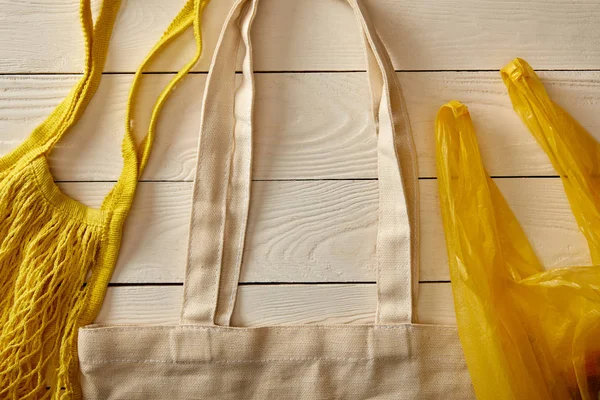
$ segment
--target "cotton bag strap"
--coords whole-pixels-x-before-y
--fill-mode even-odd
[[[249,207],[252,165],[252,144],[255,84],[253,79],[251,29],[258,6],[259,0],[237,0],[226,19],[208,75],[204,96],[190,230],[190,237],[181,320],[182,324],[229,325],[237,293]],[[415,150],[403,97],[387,52],[372,26],[362,5],[358,0],[346,0],[353,10],[365,44],[373,115],[378,137],[377,144],[379,191],[379,207],[377,241],[377,303],[376,324],[406,324],[416,320],[413,304],[417,296],[418,278],[418,183]],[[240,43],[244,52],[241,81],[236,87],[235,67]]]

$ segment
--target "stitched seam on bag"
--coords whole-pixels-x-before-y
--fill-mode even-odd
[[[363,361],[371,361],[378,360],[375,358],[355,358],[333,357],[327,357],[323,358],[319,357],[314,357],[312,358],[284,358],[270,359],[248,360],[204,360],[182,361],[160,360],[136,360],[120,359],[98,360],[87,361],[81,360],[82,363],[95,364],[118,363],[154,364],[235,364],[256,363],[279,362],[319,361],[350,361],[354,362]],[[385,359],[405,359],[408,357],[385,357]]]
[[[433,329],[440,331],[452,330],[452,334],[456,332],[456,326],[450,325],[422,325],[407,324],[403,325],[373,325],[351,326],[316,326],[305,325],[287,326],[273,326],[240,328],[232,327],[227,328],[214,326],[202,326],[186,325],[144,326],[116,327],[111,326],[88,328],[82,328],[81,331],[91,334],[98,334],[105,332],[109,334],[113,332],[150,331],[181,330],[194,330],[215,331],[233,334],[246,334],[253,331],[256,332],[260,330],[297,330],[301,331],[320,330],[339,330],[340,332],[347,331],[363,331],[371,329],[376,330],[401,330],[399,329],[409,330],[413,328],[420,329],[419,327],[427,327],[427,329]]]
[[[312,357],[290,358],[279,358],[251,360],[195,360],[185,361],[163,360],[151,360],[111,359],[105,360],[101,359],[93,360],[79,360],[83,364],[171,364],[175,365],[179,364],[183,365],[198,364],[247,364],[258,363],[281,362],[325,361],[339,361],[358,362],[384,360],[408,360],[412,358],[408,355],[403,356],[372,358],[367,357],[363,358],[341,357]],[[423,355],[419,356],[419,360],[428,360],[440,362],[439,354],[429,356]],[[454,361],[461,361],[451,357],[445,359],[454,365]],[[465,366],[461,363],[460,365]]]
[[[82,331],[94,334],[97,332],[119,332],[142,331],[165,330],[210,330],[230,333],[233,334],[245,334],[248,332],[257,331],[266,329],[271,330],[297,330],[301,331],[320,330],[339,330],[340,332],[354,330],[352,331],[360,330],[377,329],[396,330],[402,329],[406,330],[410,329],[414,326],[408,323],[404,325],[368,325],[352,327],[353,326],[311,326],[307,325],[285,326],[270,326],[251,328],[228,328],[213,326],[195,326],[191,325],[163,326],[142,326],[120,327],[101,327],[82,329]],[[456,328],[454,326],[440,326],[441,330]],[[426,325],[429,329],[438,327]]]

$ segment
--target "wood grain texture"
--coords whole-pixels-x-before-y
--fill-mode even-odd
[[[362,282],[375,280],[374,265],[378,197],[376,181],[334,181],[253,182],[250,216],[241,282]],[[119,261],[112,281],[124,283],[147,282],[183,282],[185,265],[192,184],[188,182],[147,182],[140,184],[136,199],[126,226]],[[524,179],[496,179],[498,185],[521,223],[535,250],[546,267],[590,264],[587,245],[576,224],[558,178]],[[421,180],[421,281],[441,281],[449,279],[445,243],[439,210],[436,180]],[[99,205],[111,183],[61,183],[66,193],[90,205]]]
[[[376,289],[374,284],[345,284],[341,285],[308,285],[240,286],[232,320],[232,326],[250,326],[292,324],[368,324],[374,322],[376,303]],[[101,324],[178,324],[183,291],[183,286],[139,287],[109,287],[102,309],[95,322]],[[454,325],[455,319],[451,288],[449,283],[420,284],[419,299],[417,309],[420,323]]]
[[[311,179],[376,178],[375,134],[369,115],[366,77],[364,73],[312,73],[308,74],[257,74],[256,130],[254,145],[254,179]],[[435,176],[435,148],[433,126],[438,107],[452,99],[459,99],[470,107],[485,164],[493,176],[556,175],[547,157],[513,111],[505,88],[496,72],[463,73],[444,72],[440,73],[398,73],[407,102],[417,148],[420,176]],[[57,147],[51,158],[52,169],[58,181],[116,180],[122,168],[120,143],[123,132],[125,107],[132,76],[109,75],[104,77],[97,94],[80,121]],[[143,180],[192,180],[194,171],[202,95],[205,75],[190,75],[177,89],[167,104],[159,124],[154,150]],[[15,147],[62,100],[76,80],[76,76],[0,76],[0,133],[0,153]],[[541,76],[551,96],[566,109],[599,140],[600,132],[600,72],[541,72]],[[154,99],[171,75],[149,75],[143,81],[133,124],[139,133],[145,131]]]
[[[537,68],[600,68],[600,31],[596,28],[600,15],[600,3],[594,0],[519,0],[508,2],[489,0],[426,0],[422,1],[394,0],[365,0],[366,5],[397,69],[437,70],[476,69],[497,69],[517,55],[525,58]],[[364,59],[357,27],[350,9],[341,1],[303,0],[262,0],[253,32],[257,70],[354,70],[364,68]],[[1,0],[0,5],[0,55],[0,73],[75,72],[82,69],[82,42],[77,13],[78,0]],[[134,71],[183,4],[184,0],[125,0],[113,35],[107,66],[107,71]],[[205,39],[205,55],[197,69],[206,70],[222,23],[233,0],[211,1],[203,19]],[[154,70],[175,71],[193,52],[193,37],[189,33],[157,62]],[[96,10],[101,0],[95,0]]]
[[[234,325],[370,323],[375,315],[375,285],[349,283],[374,281],[377,182],[362,179],[376,178],[375,137],[369,114],[365,73],[364,55],[351,10],[338,0],[263,0],[253,32],[256,70],[280,73],[257,74],[256,126],[252,199],[245,257],[241,279],[245,283],[291,282],[287,285],[242,285],[234,317]],[[486,168],[495,176],[555,176],[548,159],[514,113],[505,89],[495,71],[516,56],[524,57],[537,69],[581,70],[539,72],[551,96],[600,140],[600,29],[600,2],[593,0],[518,0],[507,2],[492,0],[364,0],[398,70],[398,77],[404,89],[417,147],[420,177],[435,177],[434,119],[439,106],[455,98],[470,106]],[[163,111],[153,154],[129,218],[113,283],[151,283],[159,286],[111,287],[97,323],[177,323],[183,287],[159,285],[182,282],[187,248],[187,234],[201,104],[206,74],[194,74],[181,83]],[[55,75],[82,71],[83,48],[78,19],[78,0],[0,0],[0,154],[14,148],[67,94],[79,76]],[[52,169],[64,192],[89,205],[98,206],[121,171],[121,142],[126,101],[132,78],[130,74],[106,75],[85,116],[51,156]],[[576,225],[558,178],[496,180],[546,267],[590,264],[587,246]],[[121,73],[133,72],[175,15],[185,0],[124,0],[111,43],[106,71]],[[447,261],[435,180],[421,180],[421,281],[447,281]],[[454,324],[453,302],[449,283],[422,283],[417,310],[422,323]],[[207,70],[224,17],[234,0],[212,0],[204,19],[204,56],[195,71]],[[172,74],[149,74],[144,81],[133,123],[137,131],[144,132],[156,96]],[[194,44],[189,31],[151,66],[150,71],[176,71],[192,56]],[[346,284],[292,284],[301,282],[350,282]],[[95,12],[102,0],[93,0]]]

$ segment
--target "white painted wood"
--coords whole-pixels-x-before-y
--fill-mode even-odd
[[[375,181],[293,181],[289,182],[253,182],[247,245],[241,277],[242,282],[354,282],[375,281],[374,271],[377,204],[377,187]],[[137,197],[126,225],[121,252],[112,282],[183,282],[192,185],[188,182],[149,182],[140,184]],[[525,179],[496,179],[497,183],[513,209],[543,263],[548,267],[590,264],[586,241],[579,232],[558,178]],[[447,259],[435,180],[421,180],[421,281],[449,280]],[[111,183],[61,183],[66,193],[91,205],[99,205]]]
[[[376,305],[376,290],[374,284],[346,284],[344,285],[276,285],[272,286],[252,285],[239,287],[238,298],[232,321],[233,326],[251,326],[289,324],[373,324]],[[136,287],[109,287],[102,309],[95,322],[101,324],[178,324],[183,290],[182,286],[141,286]],[[455,324],[454,308],[450,284],[446,283],[421,284],[417,309],[420,323],[433,324]]]
[[[526,58],[537,68],[600,68],[600,33],[596,23],[600,18],[600,3],[595,0],[521,0],[506,2],[491,0],[426,0],[420,1],[398,0],[365,0],[366,4],[397,69],[497,69],[517,55]],[[256,67],[260,70],[354,70],[364,68],[364,59],[356,26],[350,9],[338,0],[263,0],[255,25]],[[82,43],[77,14],[78,0],[1,0],[0,5],[0,55],[0,72],[74,72],[82,69]],[[108,71],[134,71],[183,4],[185,0],[124,0],[112,41],[107,67]],[[222,22],[233,0],[213,0],[207,9],[204,24],[206,54],[199,68],[206,70]],[[193,48],[192,35],[186,35],[185,40],[163,56],[154,69],[172,71],[191,55]]]
[[[376,176],[375,139],[369,115],[365,73],[257,74],[257,87],[254,179],[372,178]],[[436,112],[441,105],[452,99],[459,99],[469,106],[478,132],[479,143],[487,169],[495,176],[555,175],[547,157],[513,111],[505,88],[496,72],[465,73],[445,72],[441,73],[398,73],[407,102],[418,152],[420,176],[435,176],[435,148],[433,128]],[[115,180],[122,167],[120,143],[123,132],[125,107],[132,76],[108,75],[103,80],[86,113],[53,154],[51,162],[57,180]],[[193,178],[201,104],[205,75],[190,75],[179,87],[167,104],[159,124],[155,147],[144,180],[189,180]],[[17,145],[64,97],[77,79],[73,76],[0,76],[0,146],[0,151],[5,152]],[[600,72],[540,72],[550,94],[596,137],[600,140]],[[134,123],[140,133],[145,130],[155,96],[169,79],[169,75],[149,75],[143,82]]]
[[[257,108],[254,168],[254,183],[246,254],[242,274],[242,282],[369,282],[375,279],[373,272],[377,199],[376,182],[352,179],[375,178],[375,139],[369,118],[365,73],[349,72],[364,69],[364,58],[352,14],[341,0],[263,0],[254,33],[256,69],[260,71],[339,71],[335,73],[278,73],[257,75]],[[517,176],[555,175],[545,155],[515,115],[497,72],[450,72],[458,70],[496,70],[517,55],[526,58],[536,69],[593,69],[597,71],[552,71],[540,73],[550,94],[600,140],[600,28],[600,3],[595,0],[517,0],[505,3],[492,0],[365,0],[397,69],[446,72],[405,72],[397,74],[403,86],[418,150],[420,177],[435,177],[433,124],[438,107],[454,98],[470,106],[485,164],[492,175]],[[143,179],[156,182],[142,182],[127,227],[113,283],[162,283],[183,281],[190,201],[204,74],[196,74],[187,78],[168,103],[159,126],[154,152]],[[0,154],[14,148],[64,97],[79,77],[72,75],[26,75],[30,73],[76,73],[82,71],[82,42],[78,24],[78,0],[0,0]],[[115,181],[121,169],[120,145],[131,75],[106,75],[86,114],[52,156],[52,169],[61,186],[67,193],[89,205],[99,205],[112,183],[75,181]],[[375,309],[374,284],[318,285],[242,285],[233,323],[246,326],[298,323],[371,323]],[[496,180],[521,223],[546,267],[590,264],[586,243],[577,228],[558,178]],[[107,63],[107,72],[133,72],[185,0],[123,0]],[[178,286],[111,287],[98,323],[177,323],[182,288]],[[446,255],[435,180],[421,180],[422,281],[448,280]],[[418,309],[421,323],[455,323],[450,287],[447,283],[422,283]],[[233,0],[213,0],[204,17],[205,53],[196,71],[206,71],[222,22]],[[145,80],[134,123],[140,131],[144,131],[154,99],[171,75],[147,75]],[[189,31],[152,66],[151,71],[175,71],[192,55],[194,45]],[[93,0],[96,11],[101,0]],[[346,181],[317,181],[334,178]]]

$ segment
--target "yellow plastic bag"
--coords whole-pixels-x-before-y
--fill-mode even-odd
[[[453,101],[440,108],[436,122],[437,160],[438,183],[459,334],[477,397],[481,399],[598,399],[600,390],[600,266],[582,266],[544,270],[518,222],[493,180],[488,175],[482,163],[472,123],[466,106]],[[525,61],[517,58],[501,71],[515,109],[548,155],[561,178],[580,229],[588,241],[594,265],[600,263],[599,235],[600,231],[600,186],[598,171],[600,164],[600,146],[571,116],[550,100],[539,78]]]

